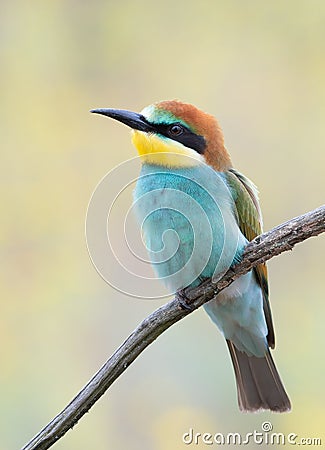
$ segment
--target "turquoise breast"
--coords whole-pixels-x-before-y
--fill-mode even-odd
[[[240,231],[236,221],[234,204],[232,196],[223,174],[215,171],[205,164],[187,168],[173,168],[154,165],[144,164],[134,192],[134,206],[143,234],[151,262],[157,274],[170,290],[174,291],[190,286],[198,285],[203,279],[211,277],[217,278],[225,272],[234,261],[238,260],[247,241]]]

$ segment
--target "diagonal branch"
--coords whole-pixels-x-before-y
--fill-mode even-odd
[[[223,289],[230,285],[235,279],[244,274],[260,263],[264,262],[285,251],[290,250],[298,243],[325,231],[325,204],[315,210],[290,220],[257,237],[246,246],[241,262],[229,269],[225,275],[215,284],[208,280],[196,288],[186,289],[186,296],[192,309],[188,310],[180,307],[179,299],[175,298],[146,317],[126,340],[107,361],[88,383],[64,409],[23,448],[23,450],[44,450],[49,448],[77,423],[80,419],[106,391],[111,385],[141,353],[151,343],[168,328],[214,297]]]

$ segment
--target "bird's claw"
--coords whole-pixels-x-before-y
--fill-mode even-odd
[[[192,311],[195,309],[193,305],[189,304],[190,300],[186,295],[184,289],[180,289],[176,292],[176,296],[175,296],[178,301],[181,308],[182,309],[188,311]]]

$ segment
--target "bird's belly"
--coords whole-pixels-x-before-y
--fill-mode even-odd
[[[139,179],[135,193],[135,207],[139,221],[142,225],[142,231],[152,265],[157,274],[168,287],[174,291],[189,286],[194,286],[200,283],[202,279],[223,273],[227,270],[245,243],[234,218],[229,192],[222,180],[208,180],[209,184],[213,181],[213,190],[204,186],[191,178],[173,174],[153,173],[151,177]]]
[[[153,267],[157,274],[168,287],[175,291],[190,285],[195,285],[199,283],[202,277],[210,275],[208,266],[213,265],[219,252],[216,248],[215,244],[213,254],[210,258],[212,238],[208,235],[210,230],[205,230],[200,221],[192,218],[190,223],[182,214],[172,210],[164,209],[164,210],[153,212],[151,216],[147,218],[143,225],[143,230],[146,244]],[[197,237],[198,233],[201,237]]]
[[[205,310],[227,339],[231,340],[239,350],[243,351],[249,355],[264,356],[267,346],[266,336],[267,334],[267,328],[263,308],[263,298],[261,289],[256,280],[254,272],[251,271],[235,280],[230,286],[219,293],[217,297],[204,305]]]

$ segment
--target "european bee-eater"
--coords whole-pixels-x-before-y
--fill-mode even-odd
[[[262,232],[262,221],[257,190],[254,184],[242,174],[233,168],[220,126],[215,118],[192,105],[174,100],[160,102],[147,107],[140,113],[114,109],[98,109],[91,111],[116,119],[133,129],[133,142],[142,160],[142,169],[134,193],[134,203],[152,263],[157,274],[173,292],[182,292],[183,288],[199,285],[204,279],[221,277],[230,266],[239,261],[247,243]],[[239,407],[244,411],[268,410],[282,412],[290,410],[290,403],[270,353],[275,343],[268,291],[267,270],[265,264],[260,264],[254,269],[239,278],[204,306],[207,313],[223,334],[227,342],[235,372]]]

